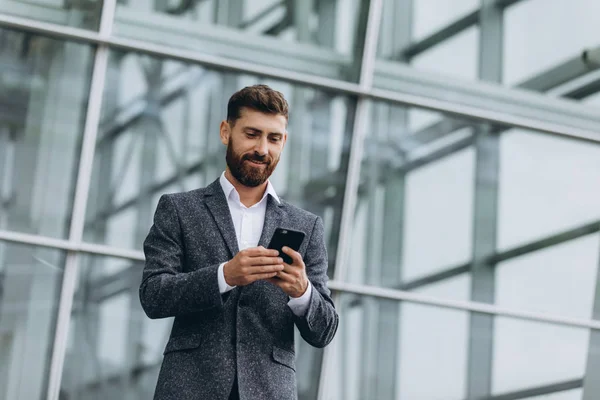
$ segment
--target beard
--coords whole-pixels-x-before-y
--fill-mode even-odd
[[[226,163],[230,170],[233,177],[244,186],[253,187],[261,185],[270,177],[279,161],[279,158],[274,159],[268,155],[261,156],[255,153],[239,154],[233,151],[231,138],[228,143],[226,154]],[[264,165],[264,167],[256,166],[252,165],[249,161],[253,161]]]

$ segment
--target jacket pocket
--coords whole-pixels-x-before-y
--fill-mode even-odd
[[[202,335],[196,334],[182,336],[172,337],[167,344],[163,353],[163,355],[171,352],[185,350],[193,349],[199,347],[202,341]]]
[[[272,355],[275,362],[279,363],[288,367],[295,371],[295,353],[282,349],[278,347],[274,346],[273,349]]]

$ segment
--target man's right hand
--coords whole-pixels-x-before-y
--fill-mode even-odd
[[[278,257],[278,251],[269,249],[260,246],[258,247],[245,249],[237,253],[233,259],[232,259],[223,266],[224,277],[227,284],[231,286],[244,286],[261,279],[267,279],[275,277],[279,271],[284,269],[282,258]]]

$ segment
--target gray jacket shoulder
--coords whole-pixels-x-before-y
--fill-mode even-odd
[[[280,198],[281,203],[286,212],[288,217],[293,223],[297,223],[303,226],[308,226],[313,227],[317,221],[318,217],[317,215],[290,203]]]
[[[173,203],[177,206],[182,205],[189,205],[197,202],[203,198],[206,188],[199,188],[201,189],[196,189],[184,192],[165,193],[161,197],[167,198]]]

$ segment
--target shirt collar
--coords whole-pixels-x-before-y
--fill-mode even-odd
[[[219,181],[224,192],[226,198],[229,199],[234,192],[239,202],[239,195],[237,191],[233,185],[225,176],[225,172],[223,172],[220,177]],[[267,187],[263,196],[259,203],[265,199],[267,195],[272,195],[270,196],[280,204],[280,200],[270,180],[267,180]]]

